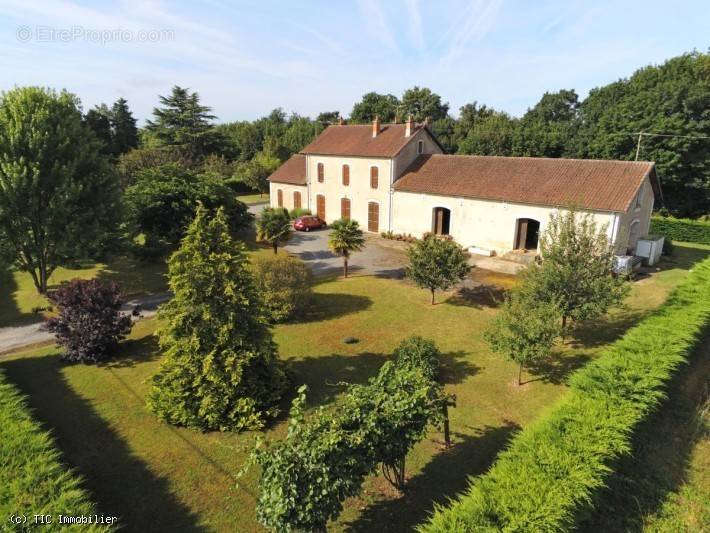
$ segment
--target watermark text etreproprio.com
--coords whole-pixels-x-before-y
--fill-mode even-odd
[[[16,30],[16,39],[21,42],[52,42],[67,43],[82,42],[99,44],[103,45],[111,43],[153,43],[163,41],[173,41],[175,37],[175,31],[171,29],[136,29],[114,28],[88,28],[78,25],[62,28],[58,27],[37,25],[38,26],[19,26]]]

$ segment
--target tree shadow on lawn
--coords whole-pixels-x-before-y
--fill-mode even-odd
[[[13,272],[10,268],[4,269],[0,264],[0,328],[10,326],[16,326],[30,324],[36,322],[40,322],[42,318],[41,314],[25,313],[20,310],[15,299],[15,294],[18,288]]]
[[[112,358],[98,364],[99,367],[116,368],[132,368],[139,364],[150,362],[159,359],[162,355],[159,350],[158,342],[156,336],[152,334],[148,334],[138,339],[128,339],[121,342]]]
[[[127,531],[201,531],[197,516],[175,498],[166,479],[154,475],[145,463],[134,454],[123,439],[97,414],[89,402],[75,393],[61,372],[61,362],[56,355],[11,360],[1,364],[7,376],[28,399],[34,417],[46,428],[51,430],[65,461],[83,477],[82,485],[89,490],[91,499],[96,502],[100,512],[119,517],[119,525]]]
[[[596,348],[614,342],[623,336],[627,330],[636,325],[645,318],[651,314],[654,310],[641,311],[636,310],[632,311],[626,311],[614,316],[605,316],[598,319],[590,320],[575,325],[571,338],[566,339],[567,345],[573,348]]]
[[[414,527],[427,519],[436,504],[444,504],[450,499],[455,497],[469,486],[470,477],[480,475],[487,471],[493,463],[499,451],[505,446],[519,426],[513,422],[506,420],[500,427],[487,426],[477,431],[474,436],[454,433],[454,444],[452,448],[441,451],[430,460],[420,473],[408,480],[405,493],[398,497],[378,501],[368,506],[354,522],[347,524],[348,530],[356,532],[385,531],[412,531]]]
[[[693,447],[702,437],[702,421],[698,419],[698,412],[707,398],[707,384],[710,377],[710,359],[706,356],[710,351],[710,332],[706,332],[705,338],[693,355],[689,365],[682,368],[669,386],[668,397],[659,410],[648,418],[635,433],[631,453],[620,460],[607,484],[608,488],[598,495],[594,503],[594,509],[580,525],[579,530],[590,533],[598,531],[621,532],[643,532],[647,516],[658,513],[672,494],[678,492],[687,479]]]
[[[566,382],[567,378],[570,374],[583,366],[591,360],[591,356],[586,353],[574,353],[570,354],[564,353],[554,355],[545,360],[526,367],[527,372],[537,377],[530,379],[524,380],[524,384],[540,381],[544,383],[549,383],[558,385]]]
[[[695,248],[691,246],[685,246],[681,244],[674,244],[673,256],[663,256],[660,262],[655,266],[649,269],[654,270],[659,269],[660,271],[678,268],[686,270],[692,268],[694,264],[701,261],[710,256],[710,250],[707,249]]]
[[[447,299],[445,303],[456,306],[472,307],[476,309],[491,308],[497,308],[503,303],[507,290],[501,287],[493,285],[483,284],[475,287],[462,287],[457,290],[455,294]]]
[[[304,312],[303,312],[290,323],[297,323],[318,322],[337,318],[362,311],[368,308],[372,305],[372,300],[368,297],[344,293],[314,293],[310,303]]]
[[[309,387],[308,396],[308,405],[323,405],[329,403],[346,390],[346,384],[361,384],[377,374],[380,368],[387,360],[391,360],[391,354],[365,352],[354,355],[336,354],[299,358],[287,361],[287,366],[291,375],[292,383],[291,391],[284,400],[286,411],[294,396],[294,392],[300,385],[305,384]],[[480,371],[480,367],[464,359],[466,352],[459,351],[441,354],[441,381],[446,384],[457,384]]]

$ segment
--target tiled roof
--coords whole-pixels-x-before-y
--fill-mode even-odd
[[[272,182],[284,183],[298,185],[306,185],[306,156],[299,154],[295,154],[283,164],[273,173],[269,176],[268,180]]]
[[[580,208],[619,212],[625,212],[630,206],[644,178],[649,175],[655,191],[659,192],[654,163],[622,161],[480,156],[446,155],[423,155],[418,157],[395,183],[394,188],[399,191],[484,199],[530,204],[553,206],[573,205]]]
[[[334,155],[390,158],[396,156],[414,137],[413,133],[424,126],[418,124],[413,126],[412,136],[405,137],[406,124],[381,124],[379,133],[376,137],[372,137],[372,124],[364,125],[332,125],[327,128],[312,142],[303,149],[300,153],[314,155]]]

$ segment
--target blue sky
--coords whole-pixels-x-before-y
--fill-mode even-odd
[[[257,1],[232,2],[213,0],[201,2],[38,0],[0,0],[0,89],[30,84],[69,89],[80,97],[85,108],[124,96],[141,121],[149,116],[159,94],[166,94],[175,83],[198,91],[222,121],[257,118],[277,106],[312,117],[320,111],[339,110],[346,115],[362,94],[372,90],[400,95],[404,89],[417,85],[429,87],[449,102],[454,115],[463,104],[476,100],[519,116],[545,92],[574,87],[583,97],[589,89],[631,74],[637,68],[694,49],[706,52],[710,43],[710,3],[706,1],[557,1],[463,0]],[[139,31],[157,31],[140,40]]]

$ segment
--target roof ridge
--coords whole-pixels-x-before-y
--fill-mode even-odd
[[[507,159],[534,160],[567,161],[593,162],[612,163],[629,163],[638,164],[655,165],[655,161],[632,161],[616,159],[601,159],[579,158],[566,158],[562,157],[558,158],[552,157],[528,156],[509,156],[491,155],[469,154],[428,154],[426,155],[438,156],[468,158],[484,158]]]

